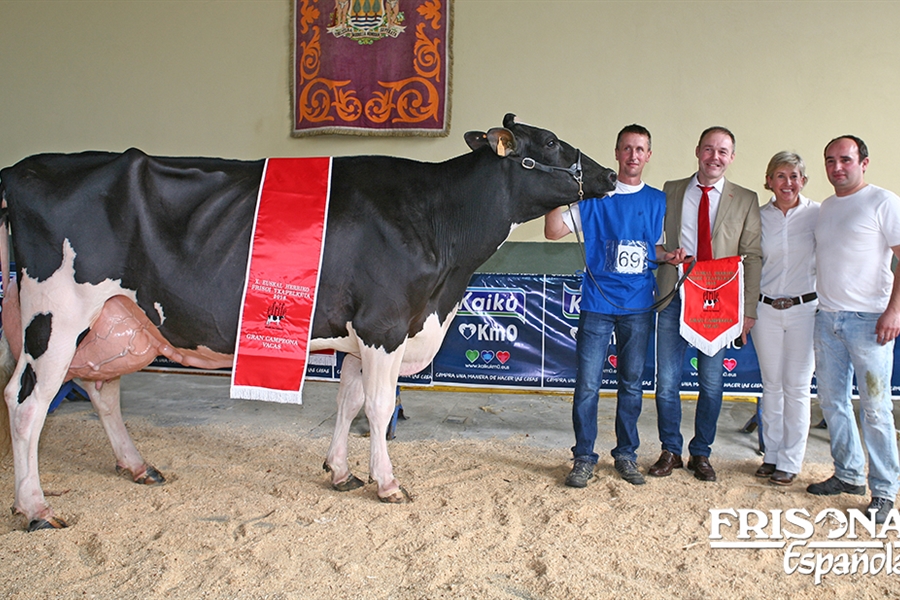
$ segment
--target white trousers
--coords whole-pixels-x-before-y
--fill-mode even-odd
[[[800,472],[805,453],[810,423],[810,387],[815,365],[813,341],[817,302],[815,301],[780,310],[762,302],[758,303],[758,318],[752,330],[753,343],[757,353],[763,386],[762,407],[762,432],[765,451],[763,462],[774,464],[778,470],[796,474]]]

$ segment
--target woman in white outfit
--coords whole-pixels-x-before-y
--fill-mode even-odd
[[[758,358],[763,383],[762,410],[762,431],[765,453],[762,466],[755,472],[757,477],[768,477],[773,484],[791,485],[801,469],[806,447],[810,420],[810,386],[814,368],[813,333],[817,303],[815,289],[815,244],[814,231],[820,205],[800,194],[807,181],[804,162],[800,156],[791,152],[780,152],[770,159],[766,174],[766,188],[774,193],[770,202],[761,208],[763,261],[758,319],[751,333]]]

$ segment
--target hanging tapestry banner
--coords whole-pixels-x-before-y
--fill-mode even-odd
[[[449,134],[452,0],[294,0],[292,25],[293,35],[292,88],[293,113],[292,135],[296,137],[327,134],[390,136],[445,136]]]

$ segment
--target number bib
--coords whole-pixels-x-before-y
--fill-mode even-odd
[[[606,263],[604,267],[606,271],[624,274],[640,274],[647,270],[648,264],[648,250],[646,242],[634,240],[609,240],[606,245]]]

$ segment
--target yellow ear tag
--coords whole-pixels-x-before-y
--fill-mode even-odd
[[[506,157],[506,148],[502,139],[503,138],[499,139],[498,138],[497,147],[497,154],[502,157]]]

